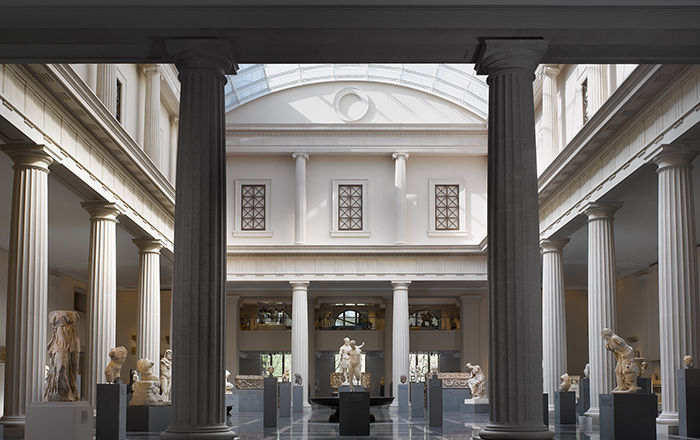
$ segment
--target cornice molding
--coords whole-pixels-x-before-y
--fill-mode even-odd
[[[226,124],[226,136],[484,136],[488,135],[486,124],[476,123],[474,124],[354,124],[350,125],[340,124],[335,125],[312,124],[266,124],[242,125]]]
[[[306,245],[299,246],[295,245],[263,246],[227,246],[227,257],[257,256],[282,257],[309,256],[400,256],[463,256],[468,257],[487,256],[480,243],[479,245],[461,246],[442,245],[438,246],[403,246],[381,245],[346,246]]]

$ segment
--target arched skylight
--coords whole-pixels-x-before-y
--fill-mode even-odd
[[[246,64],[240,65],[237,75],[231,75],[225,89],[226,93],[226,112],[245,103],[273,92],[305,84],[345,80],[382,82],[396,84],[434,94],[461,106],[483,118],[487,119],[488,101],[488,88],[483,77],[476,75],[472,64]]]

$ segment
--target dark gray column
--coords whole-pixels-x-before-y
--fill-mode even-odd
[[[167,43],[167,48],[175,57],[181,83],[180,122],[178,137],[174,257],[173,318],[172,424],[160,436],[164,439],[233,439],[234,433],[226,426],[224,393],[225,275],[225,167],[224,96],[225,74],[234,72],[231,46],[227,41],[211,40],[174,40]]]
[[[547,46],[547,42],[540,40],[489,39],[484,41],[477,65],[478,74],[488,74],[489,95],[488,174],[488,261],[490,336],[489,341],[489,380],[490,422],[480,434],[483,439],[539,439],[550,438],[554,435],[543,423],[542,396],[542,312],[539,246],[539,227],[533,94],[534,71]]]

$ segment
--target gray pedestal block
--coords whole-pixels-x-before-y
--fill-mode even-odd
[[[339,434],[342,436],[370,436],[370,401],[369,392],[363,391],[357,391],[353,392],[339,392]]]
[[[424,417],[425,410],[424,389],[424,384],[419,382],[415,383],[411,382],[410,385],[411,411],[411,417]]]
[[[144,432],[161,432],[167,428],[171,423],[172,416],[171,406],[127,406],[127,423],[126,427],[127,431]]]
[[[338,392],[360,392],[365,391],[364,387],[360,385],[356,385],[351,389],[349,385],[342,385],[338,387]]]
[[[685,369],[678,371],[678,380],[677,384],[678,388],[679,420],[679,434],[683,437],[700,437],[700,369]]]
[[[409,408],[409,384],[398,384],[398,410],[403,413],[408,412]]]
[[[263,400],[264,404],[263,419],[263,427],[277,427],[278,392],[278,381],[276,377],[264,377],[264,396]]]
[[[126,436],[126,410],[127,406],[126,397],[126,384],[97,384],[96,397],[96,440],[123,440]]]
[[[656,439],[657,397],[653,394],[635,394],[613,393],[613,394],[600,394],[600,440],[628,439],[641,440]]]
[[[465,412],[472,416],[479,414],[489,414],[490,410],[488,398],[480,398],[476,399],[472,398],[468,400],[465,406]]]
[[[577,416],[576,411],[576,393],[572,391],[563,392],[559,391],[555,393],[555,424],[576,424],[576,420]]]
[[[283,382],[279,384],[279,418],[287,418],[291,417],[291,382]]]
[[[579,399],[577,405],[577,414],[582,417],[585,413],[590,407],[590,378],[581,378],[579,382]]]
[[[427,396],[427,403],[428,425],[431,427],[441,427],[443,424],[443,397],[442,380],[435,378],[428,379]]]
[[[443,391],[443,412],[463,412],[466,408],[465,399],[471,399],[471,394],[469,389],[459,388],[445,388]]]
[[[263,390],[234,390],[234,394],[238,395],[239,403],[239,412],[263,412]]]
[[[227,414],[237,414],[239,411],[239,395],[234,393],[229,394],[225,394],[225,399]]]
[[[639,388],[641,388],[636,392],[641,393],[652,393],[652,389],[651,378],[646,378],[638,377],[636,383]]]
[[[87,401],[76,401],[74,402],[37,402],[29,404],[26,411],[24,438],[28,440],[93,440],[93,407]]]
[[[544,392],[543,397],[543,422],[545,426],[549,426],[549,419],[548,400],[549,402],[548,394]]]
[[[293,388],[293,396],[292,394],[293,405],[292,405],[294,413],[303,413],[303,386],[299,385],[294,385]]]

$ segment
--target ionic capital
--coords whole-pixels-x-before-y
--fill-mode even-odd
[[[587,215],[588,221],[601,220],[613,220],[613,214],[622,206],[622,202],[616,201],[600,201],[598,202],[592,202],[583,207],[582,212]]]
[[[510,71],[519,70],[533,74],[546,50],[548,46],[548,42],[540,39],[484,39],[481,44],[481,49],[477,58],[476,67],[477,73],[481,75],[488,75],[491,77]]]
[[[220,74],[223,80],[225,74],[233,74],[239,69],[234,60],[234,52],[232,43],[228,40],[218,39],[192,38],[194,39],[175,39],[166,41],[166,48],[181,75],[186,72],[197,70],[208,70]]]
[[[394,291],[401,290],[408,290],[408,288],[411,283],[411,281],[403,280],[399,281],[391,281],[392,287]]]
[[[44,145],[24,144],[8,144],[0,146],[0,150],[4,151],[14,162],[13,169],[24,168],[32,168],[49,173],[49,166],[53,161],[46,148]]]
[[[149,238],[141,238],[137,239],[133,239],[132,241],[138,248],[140,253],[148,253],[159,254],[161,249],[163,248],[163,244],[160,240]]]
[[[292,155],[293,159],[302,159],[307,160],[309,159],[309,155],[306,153],[293,153]]]
[[[696,146],[692,145],[678,144],[665,144],[651,154],[647,159],[657,165],[657,174],[665,170],[675,168],[692,168],[692,163],[699,152]]]
[[[397,159],[403,159],[405,160],[409,158],[409,154],[405,152],[396,152],[392,154],[392,158]]]
[[[87,201],[80,204],[91,216],[91,221],[102,220],[117,222],[117,218],[122,212],[117,208],[116,204],[103,201]]]
[[[554,252],[558,253],[562,253],[564,246],[569,242],[569,238],[551,238],[547,239],[542,239],[540,242],[540,246],[542,254],[547,253]]]
[[[293,289],[293,291],[307,291],[308,287],[310,283],[309,281],[291,281],[289,282]]]

